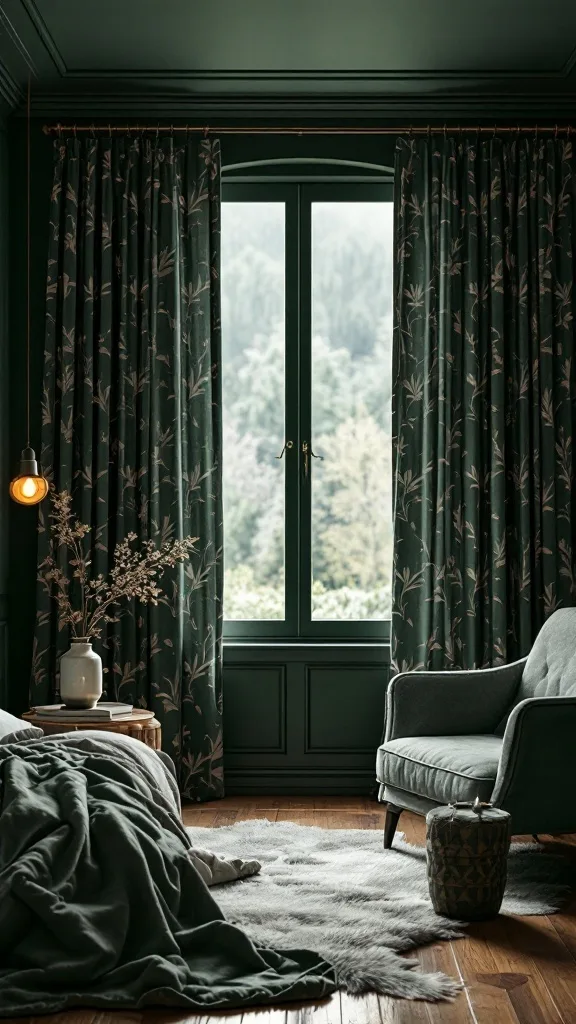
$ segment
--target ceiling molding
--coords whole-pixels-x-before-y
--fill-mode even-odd
[[[44,47],[54,66],[58,73],[64,77],[68,72],[66,64],[56,44],[54,39],[36,6],[34,0],[19,0],[22,6],[26,12],[34,28],[38,38]]]
[[[305,82],[326,81],[349,82],[424,81],[496,81],[531,79],[564,79],[570,75],[576,63],[576,45],[560,68],[536,71],[530,69],[487,71],[452,70],[426,71],[403,69],[396,71],[374,70],[359,71],[325,70],[280,70],[212,69],[208,70],[180,69],[161,71],[157,69],[134,69],[124,68],[111,70],[93,69],[69,69],[34,0],[20,0],[39,38],[62,79],[123,80],[141,81],[192,82],[292,81]]]
[[[60,91],[37,93],[32,97],[32,111],[35,116],[62,120],[68,117],[92,119],[96,122],[118,117],[175,118],[192,118],[201,123],[207,118],[287,118],[368,121],[408,119],[415,124],[433,117],[440,119],[468,119],[486,121],[498,118],[514,122],[534,118],[563,121],[573,119],[576,106],[576,93],[541,93],[514,94],[509,92],[412,95],[336,94],[266,95],[252,94],[177,94],[170,92],[131,94],[112,92],[93,93],[77,90],[72,93]]]
[[[0,60],[0,96],[5,103],[9,112],[20,106],[24,101],[24,94],[10,73]]]
[[[119,81],[206,82],[315,82],[372,82],[423,81],[427,82],[450,81],[460,82],[522,80],[561,80],[568,76],[576,56],[576,50],[560,69],[540,71],[520,70],[481,71],[459,70],[434,70],[422,71],[406,69],[393,71],[381,70],[348,70],[330,69],[284,70],[208,69],[203,70],[187,69],[162,70],[152,69],[126,69],[100,70],[96,69],[66,70],[62,76],[65,80]]]
[[[0,27],[5,29],[0,43],[0,95],[10,110],[21,112],[28,70],[36,77],[32,101],[34,114],[62,120],[67,117],[104,118],[128,116],[177,117],[224,117],[259,116],[311,118],[348,117],[357,119],[428,118],[564,118],[574,116],[576,97],[576,46],[560,69],[484,71],[348,70],[194,70],[120,69],[112,71],[69,68],[34,0],[0,0]]]
[[[18,64],[19,70],[23,67],[26,78],[30,73],[35,74],[35,67],[30,54],[13,25],[4,8],[0,2],[0,100],[0,114],[9,113],[20,105],[24,99],[24,93],[17,80],[19,75],[15,74],[14,63]],[[7,59],[13,57],[12,62]]]
[[[4,31],[8,42],[19,62],[24,62],[27,68],[32,74],[36,74],[36,67],[29,50],[25,44],[6,11],[4,4],[0,3],[0,25]]]
[[[568,58],[564,66],[563,71],[563,77],[567,78],[571,75],[574,70],[576,66],[576,46],[575,46]]]

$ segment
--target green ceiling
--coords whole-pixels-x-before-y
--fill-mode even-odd
[[[253,111],[265,114],[280,107],[310,114],[338,111],[367,116],[423,116],[433,108],[455,117],[459,113],[498,110],[509,117],[548,112],[561,118],[569,112],[576,94],[576,3],[559,0],[306,0],[0,0],[0,93],[8,107],[17,106],[29,67],[35,72],[35,109],[40,113],[112,115],[127,112]]]

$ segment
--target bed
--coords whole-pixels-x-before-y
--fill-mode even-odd
[[[335,969],[315,953],[304,950],[276,951],[256,946],[240,929],[226,921],[208,887],[215,866],[208,853],[193,850],[181,819],[178,789],[171,759],[126,736],[87,731],[45,737],[32,727],[3,732],[0,712],[0,1017],[35,1015],[80,1006],[114,1009],[166,1005],[208,1010],[323,997],[336,988]]]

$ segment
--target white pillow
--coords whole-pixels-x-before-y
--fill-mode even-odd
[[[19,741],[39,738],[43,736],[43,732],[40,728],[30,725],[23,720],[19,719],[5,711],[0,709],[0,744],[6,744]]]

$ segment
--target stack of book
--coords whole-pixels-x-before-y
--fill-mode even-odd
[[[67,719],[97,721],[111,721],[131,714],[133,710],[133,705],[129,704],[113,702],[101,702],[89,709],[78,709],[70,708],[63,704],[58,704],[43,706],[37,706],[31,709],[40,717],[47,719]]]

